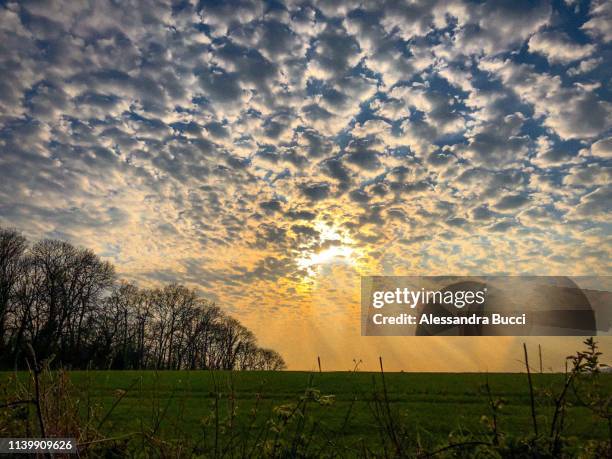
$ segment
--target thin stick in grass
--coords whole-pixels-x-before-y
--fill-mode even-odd
[[[388,420],[388,428],[390,436],[396,448],[397,453],[401,458],[402,454],[402,446],[397,434],[393,417],[390,406],[383,365],[383,361],[381,356],[379,356],[379,360],[382,380],[383,387],[384,401],[384,406]]]
[[[531,375],[528,358],[528,353],[526,343],[523,343],[526,371],[527,371],[530,394],[531,413],[532,419],[534,432],[536,437],[538,437],[538,429],[536,415],[534,394],[534,390]]]

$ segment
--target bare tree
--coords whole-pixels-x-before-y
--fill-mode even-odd
[[[65,242],[52,240],[43,240],[32,247],[29,256],[30,273],[37,283],[36,288],[38,296],[35,303],[37,307],[33,318],[38,326],[31,336],[35,350],[43,357],[53,354],[63,362],[79,365],[88,357],[82,352],[85,348],[83,341],[86,322],[95,311],[104,292],[112,286],[115,277],[114,268],[108,263],[101,260],[90,250],[77,248]]]
[[[90,250],[75,247],[67,242],[52,240],[41,240],[28,249],[26,241],[17,231],[0,229],[0,334],[1,365],[23,364],[23,349],[31,345],[40,358],[53,360],[57,365],[74,368],[104,368],[205,369],[276,370],[285,368],[281,356],[272,350],[258,348],[255,335],[235,319],[226,315],[218,306],[199,297],[196,291],[179,284],[172,284],[154,289],[140,289],[131,283],[117,282],[114,267],[101,259]]]
[[[15,291],[22,269],[21,260],[27,246],[26,240],[17,230],[5,229],[0,228],[0,356],[6,356],[5,350],[7,337],[6,334],[6,321]]]

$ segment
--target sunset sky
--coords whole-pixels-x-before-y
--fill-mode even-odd
[[[254,331],[261,344],[279,350],[291,369],[314,369],[319,354],[325,369],[346,370],[362,359],[361,369],[375,369],[381,354],[390,370],[520,370],[520,338],[398,338],[360,336],[359,284],[361,275],[500,274],[612,275],[612,1],[470,2],[434,0],[412,2],[325,1],[154,2],[91,2],[0,2],[0,225],[18,228],[32,240],[45,237],[64,239],[89,248],[116,265],[121,277],[143,286],[177,281],[199,290]],[[562,368],[563,358],[581,342],[578,338],[530,339],[529,344],[543,343],[546,367]],[[604,352],[612,353],[612,337],[601,338]]]

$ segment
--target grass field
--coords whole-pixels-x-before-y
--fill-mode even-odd
[[[383,389],[381,373],[351,372],[310,373],[302,372],[116,371],[74,371],[67,374],[74,388],[71,398],[78,400],[78,410],[85,420],[89,408],[96,407],[99,421],[110,413],[100,426],[105,435],[113,437],[146,430],[169,440],[179,439],[211,445],[213,437],[234,428],[231,435],[242,436],[270,430],[270,419],[277,419],[311,387],[330,397],[309,404],[306,414],[316,424],[318,442],[340,443],[352,449],[366,443],[376,449],[381,422],[376,418],[376,399]],[[532,429],[529,388],[526,374],[459,374],[385,373],[387,399],[394,415],[419,442],[429,447],[447,442],[451,433],[478,436],[487,430],[481,416],[491,414],[482,385],[488,380],[494,398],[503,400],[503,407],[499,413],[499,430],[517,435],[528,436]],[[608,438],[608,426],[584,407],[570,406],[564,434],[584,440]],[[553,408],[543,395],[549,391],[559,392],[563,384],[563,374],[534,374],[538,422],[543,426],[550,424]],[[600,375],[605,392],[612,393],[612,375]],[[11,373],[2,373],[0,377],[6,382]],[[27,380],[27,374],[22,373],[20,379]]]

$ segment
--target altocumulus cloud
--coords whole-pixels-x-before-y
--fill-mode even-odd
[[[2,2],[0,13],[0,224],[22,228],[31,237],[61,237],[91,247],[115,262],[128,277],[152,282],[172,272],[176,279],[192,284],[236,307],[250,309],[253,303],[240,300],[247,285],[254,300],[276,293],[275,305],[294,305],[304,291],[294,288],[304,274],[298,263],[302,250],[329,246],[322,228],[335,226],[371,271],[390,273],[414,272],[560,270],[558,253],[572,253],[576,272],[609,273],[611,142],[612,135],[610,2],[579,2],[345,1],[242,2],[134,2],[130,5],[111,2]]]

